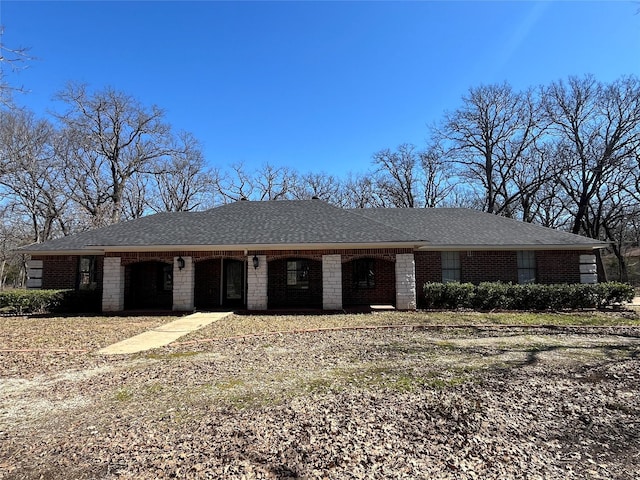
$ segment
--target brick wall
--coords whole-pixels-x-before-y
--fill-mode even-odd
[[[391,305],[395,305],[396,300],[395,295],[395,267],[394,262],[383,258],[373,258],[374,264],[374,277],[375,285],[372,287],[358,287],[354,281],[354,260],[348,261],[342,265],[342,288],[343,304],[346,306],[379,304]],[[359,257],[362,258],[372,258],[370,257]]]
[[[424,284],[428,282],[442,282],[441,253],[432,251],[421,251],[414,254],[415,264],[416,285],[417,297],[417,304],[418,308],[425,308],[424,291]]]
[[[75,289],[77,286],[78,256],[51,256],[35,257],[34,255],[33,259],[40,259],[43,261],[42,284],[42,289]]]
[[[592,254],[592,250],[586,251],[570,251],[552,250],[550,251],[536,251],[537,282],[546,284],[559,283],[580,283],[580,254]]]
[[[42,261],[42,289],[76,289],[78,285],[78,272],[80,256],[38,256],[34,255],[31,260],[38,260]],[[103,256],[96,256],[95,273],[95,279],[97,283],[97,291],[102,290],[103,266]]]
[[[515,251],[472,251],[468,252],[460,251],[461,282],[465,283],[468,282],[476,284],[483,282],[492,282],[497,281],[518,283],[517,266],[517,255]]]

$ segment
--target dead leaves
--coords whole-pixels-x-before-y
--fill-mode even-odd
[[[407,331],[337,332],[224,341],[200,346],[193,352],[170,348],[144,356],[126,357],[106,365],[68,361],[72,369],[60,368],[51,376],[32,376],[27,383],[14,374],[14,397],[4,397],[28,409],[45,400],[51,404],[45,416],[0,418],[0,478],[106,478],[133,479],[178,478],[315,479],[372,478],[495,479],[634,478],[640,466],[640,410],[637,406],[640,384],[639,337],[617,337],[615,329],[600,333],[537,332],[535,339],[516,329],[504,333],[444,332]],[[536,352],[538,362],[526,362],[531,352]],[[78,398],[70,409],[61,404]],[[9,409],[3,399],[0,416]],[[546,354],[548,343],[555,347]]]

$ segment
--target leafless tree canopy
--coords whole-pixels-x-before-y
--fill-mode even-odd
[[[341,177],[318,171],[300,172],[288,166],[266,163],[251,169],[241,162],[228,163],[228,159],[205,159],[199,141],[189,132],[174,132],[160,107],[144,105],[129,95],[111,88],[92,90],[83,85],[70,85],[57,95],[64,108],[49,119],[43,119],[5,103],[0,118],[0,207],[4,218],[0,238],[6,263],[7,252],[21,244],[40,241],[157,212],[201,210],[242,199],[271,200],[319,198],[338,206],[350,208],[385,207],[411,208],[462,206],[570,231],[610,242],[618,260],[619,278],[626,279],[625,251],[640,240],[640,80],[631,75],[606,84],[589,75],[557,81],[542,87],[516,91],[507,83],[470,88],[456,109],[447,113],[427,131],[428,139],[423,146],[404,143],[372,153],[370,168]],[[20,50],[10,61],[22,60]],[[0,276],[9,270],[1,263]]]

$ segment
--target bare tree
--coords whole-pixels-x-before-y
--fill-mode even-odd
[[[324,172],[317,173],[311,172],[297,176],[291,188],[291,196],[295,199],[304,199],[317,198],[339,206],[342,203],[341,192],[342,183],[339,178]]]
[[[154,212],[165,211],[191,211],[212,207],[214,202],[214,190],[215,176],[213,172],[205,167],[205,163],[200,144],[192,134],[183,132],[177,138],[171,155],[158,164],[157,170],[149,179],[153,187],[153,192],[147,192],[148,205]]]
[[[342,195],[342,202],[341,206],[345,208],[371,208],[388,206],[380,195],[373,177],[369,174],[365,173],[363,174],[349,174],[346,181],[344,183]]]
[[[417,170],[419,166],[419,156],[414,145],[408,144],[400,144],[395,151],[387,149],[376,152],[373,156],[373,163],[375,170],[376,188],[380,197],[384,198],[386,203],[395,207],[404,207],[411,208],[420,206],[420,200],[416,199],[417,193]]]
[[[247,172],[243,163],[236,163],[231,166],[232,173],[228,171],[224,172],[217,171],[214,176],[215,188],[223,203],[227,203],[250,198],[254,190],[253,180]]]
[[[253,177],[254,192],[258,200],[278,200],[287,199],[290,194],[290,190],[295,180],[295,174],[288,167],[279,167],[266,163],[260,169],[256,171]]]
[[[629,160],[636,157],[640,143],[640,83],[636,77],[625,77],[609,85],[604,85],[589,75],[581,78],[570,77],[567,83],[560,81],[553,83],[545,92],[545,109],[559,144],[557,161],[561,162],[563,173],[555,179],[563,188],[572,203],[571,208],[573,215],[571,229],[573,233],[584,233],[598,238],[588,212],[595,207],[592,202],[601,202],[597,195],[615,178],[619,178],[619,170],[624,169]]]
[[[60,233],[66,236],[70,231],[65,214],[69,198],[63,187],[62,177],[65,173],[56,162],[51,143],[54,128],[46,121],[36,120],[32,114],[21,110],[7,111],[0,118],[0,155],[12,165],[0,175],[0,185],[8,211],[13,215],[21,217],[32,226],[32,242],[41,242],[52,238]]]
[[[457,186],[455,175],[450,166],[444,159],[443,153],[440,147],[436,145],[433,145],[425,151],[419,153],[421,170],[420,183],[422,188],[424,200],[423,205],[430,208],[441,206],[449,199]]]
[[[13,93],[25,93],[25,87],[12,85],[7,79],[7,71],[13,72],[17,72],[26,68],[29,61],[34,59],[29,54],[28,48],[11,48],[3,43],[4,27],[0,24],[0,105],[10,109],[13,105]]]
[[[157,164],[172,153],[170,128],[163,120],[164,114],[157,106],[145,107],[132,97],[111,88],[89,94],[85,86],[70,85],[57,97],[68,105],[67,111],[56,116],[64,127],[63,134],[66,139],[64,153],[67,161],[66,168],[74,198],[94,219],[94,225],[117,223],[121,219],[126,191],[132,179],[139,174],[149,174],[155,171]]]
[[[468,95],[463,97],[463,106],[451,113],[446,113],[442,127],[436,129],[435,138],[445,146],[447,158],[457,166],[460,177],[481,187],[483,208],[486,212],[508,215],[512,212],[520,198],[521,192],[514,180],[517,167],[523,163],[528,151],[533,147],[544,131],[544,125],[540,124],[539,106],[532,92],[516,93],[507,83],[500,85],[493,85],[471,88]]]

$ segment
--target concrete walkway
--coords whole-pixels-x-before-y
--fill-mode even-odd
[[[231,312],[199,312],[178,319],[176,320],[104,348],[98,351],[99,354],[111,355],[114,354],[130,354],[165,346],[185,335],[206,326],[231,314]]]

